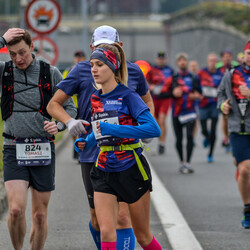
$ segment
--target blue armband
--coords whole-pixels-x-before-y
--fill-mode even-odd
[[[109,124],[104,122],[100,122],[101,132],[102,135],[110,135],[121,138],[130,138],[139,139],[148,138],[159,137],[161,133],[160,127],[159,127],[157,123],[148,110],[147,110],[138,116],[137,121],[139,124],[138,126],[126,125],[121,125]]]

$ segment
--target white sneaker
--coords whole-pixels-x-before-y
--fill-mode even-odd
[[[194,172],[194,170],[192,169],[190,164],[186,163],[187,164],[182,163],[180,166],[179,171],[180,173],[185,174],[189,174]]]

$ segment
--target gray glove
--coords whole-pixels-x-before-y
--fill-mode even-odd
[[[87,126],[91,125],[89,124],[90,123],[84,120],[77,120],[73,118],[71,118],[66,124],[68,128],[68,130],[71,135],[75,137],[81,134],[85,134],[87,133],[85,127],[84,129],[84,125]]]

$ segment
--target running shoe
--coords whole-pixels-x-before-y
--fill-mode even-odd
[[[182,173],[183,172],[185,168],[185,165],[182,161],[179,166],[179,172]]]
[[[184,164],[180,166],[179,171],[181,174],[190,174],[194,172],[195,171],[191,168],[190,164]]]
[[[213,163],[214,161],[213,156],[208,156],[207,159],[208,164],[209,163]]]
[[[206,136],[203,141],[203,147],[206,148],[210,145],[210,141]]]
[[[250,229],[250,208],[245,208],[243,213],[242,226],[246,229]]]
[[[159,154],[164,154],[165,152],[165,146],[160,144],[159,145],[158,150]]]
[[[191,167],[191,164],[190,163],[186,163],[185,166],[188,170],[188,173],[194,173],[194,171]]]

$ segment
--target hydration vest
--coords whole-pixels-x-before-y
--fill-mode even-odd
[[[31,111],[23,111],[13,110],[13,105],[15,100],[14,97],[15,94],[14,89],[13,63],[12,61],[11,61],[5,63],[5,66],[2,79],[2,90],[1,105],[2,119],[5,120],[10,117],[13,112],[40,112],[44,116],[50,119],[52,118],[48,113],[46,109],[48,103],[52,97],[53,93],[52,92],[51,82],[50,69],[50,65],[44,62],[45,61],[40,61],[40,69],[39,84],[37,85],[26,83],[27,85],[32,86],[28,89],[38,87],[40,91],[41,99],[41,105],[38,110],[23,103],[18,102],[22,105],[31,109]],[[20,92],[15,92],[18,93]]]

